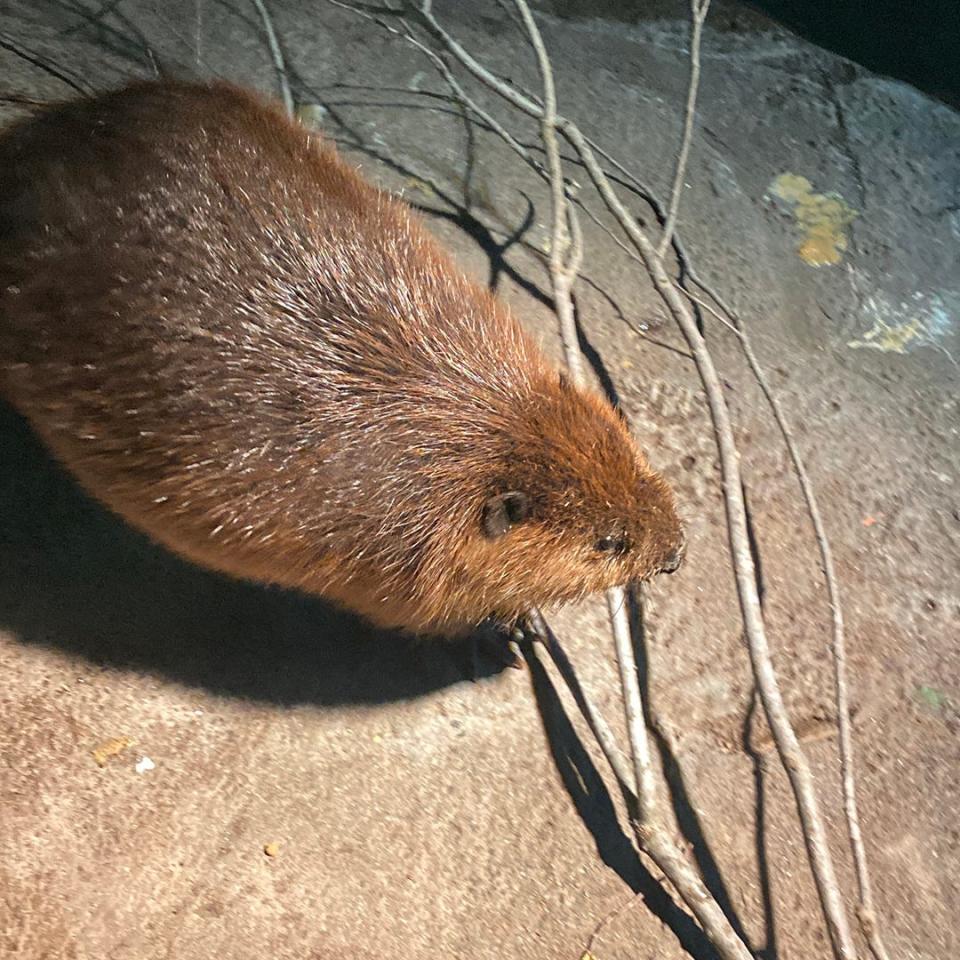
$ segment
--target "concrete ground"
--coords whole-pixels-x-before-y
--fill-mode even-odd
[[[0,955],[32,960],[185,960],[274,958],[577,960],[597,924],[639,892],[643,896],[604,923],[590,950],[596,959],[711,957],[702,937],[637,858],[569,703],[537,666],[466,681],[467,651],[384,637],[312,600],[240,584],[203,572],[155,548],[76,490],[13,412],[2,409],[0,428]],[[809,46],[729,3],[714,11],[705,34],[700,120],[683,198],[681,232],[700,270],[742,313],[788,414],[820,495],[845,597],[864,828],[891,957],[948,960],[960,952],[960,762],[960,325],[960,117],[944,105]],[[663,796],[716,896],[764,960],[829,956],[786,782],[757,717],[726,549],[714,441],[694,370],[647,282],[605,234],[586,223],[587,259],[578,299],[587,342],[656,463],[678,487],[691,528],[687,565],[651,591],[648,690],[667,735],[658,741],[669,784]],[[545,268],[528,246],[543,247],[549,210],[543,190],[494,138],[420,91],[442,89],[425,60],[372,25],[328,4],[272,0],[296,93],[368,174],[435,212],[430,223],[476,275],[488,278],[555,351]],[[759,548],[770,636],[794,721],[817,774],[844,883],[851,881],[838,806],[825,594],[806,517],[781,443],[732,337],[708,316],[705,323],[737,423]],[[669,184],[687,75],[684,4],[650,3],[645,19],[588,19],[588,3],[539,4],[563,111],[663,193]],[[150,70],[144,43],[165,59],[274,90],[275,77],[252,4],[122,0],[97,21],[83,0],[13,0],[0,7],[0,31],[99,88]],[[500,72],[535,89],[530,53],[498,4],[436,2],[436,13],[469,48]],[[616,674],[600,602],[553,617],[586,684],[611,718],[619,719]],[[2,49],[0,92],[48,99],[65,92],[61,82]]]

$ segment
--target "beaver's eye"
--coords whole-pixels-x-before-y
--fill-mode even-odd
[[[598,539],[594,545],[594,548],[597,552],[609,554],[615,556],[621,556],[627,553],[630,549],[630,542],[628,538],[625,534],[611,536],[605,536]]]

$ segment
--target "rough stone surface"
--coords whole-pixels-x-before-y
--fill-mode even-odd
[[[470,659],[462,648],[411,647],[312,601],[214,577],[161,552],[82,495],[6,408],[0,430],[0,954],[32,960],[326,958],[578,958],[596,924],[638,890],[645,896],[609,920],[591,947],[596,959],[710,957],[702,938],[637,861],[595,751],[541,669],[463,680]],[[742,312],[807,459],[831,533],[846,603],[864,826],[892,957],[944,960],[958,955],[960,620],[960,324],[960,117],[948,108],[809,46],[730,4],[717,9],[705,34],[700,120],[683,198],[681,233],[702,275]],[[682,343],[637,267],[590,222],[579,304],[587,339],[656,463],[678,484],[690,522],[689,560],[681,573],[651,590],[649,689],[663,727],[669,803],[712,888],[765,960],[829,956],[789,794],[764,726],[751,713],[752,687],[727,557],[717,467],[707,411]],[[541,258],[549,212],[544,190],[488,132],[467,129],[457,109],[417,92],[443,89],[426,60],[371,24],[329,5],[280,0],[271,3],[298,97],[368,174],[435,212],[430,222],[477,276],[490,278],[552,350],[557,350]],[[732,336],[707,315],[707,330],[737,421],[763,573],[769,631],[788,702],[818,778],[844,883],[851,879],[838,809],[826,601],[809,528],[782,445]],[[546,43],[554,58],[562,110],[662,193],[669,185],[687,76],[682,5],[655,4],[647,18],[628,23],[586,18],[584,3],[539,6]],[[274,74],[253,5],[127,0],[97,21],[76,2],[15,0],[0,7],[2,33],[99,88],[150,70],[144,42],[166,61],[273,89]],[[514,26],[497,3],[435,3],[436,12],[460,40],[496,70],[535,90],[534,65]],[[807,179],[810,196],[837,194],[855,213],[839,263],[815,268],[797,256],[809,223],[771,187],[784,173]],[[586,685],[619,721],[616,674],[599,602],[555,616]],[[46,98],[65,92],[59,81],[2,50],[3,92]],[[535,143],[535,126],[518,124],[523,139]]]

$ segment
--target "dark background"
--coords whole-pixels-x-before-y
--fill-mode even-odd
[[[855,61],[875,72],[903,80],[956,107],[960,107],[960,0],[785,0],[752,0],[751,5],[817,45]]]
[[[960,109],[960,0],[747,0],[734,4],[715,0],[707,21],[716,29],[741,29],[754,15],[761,26],[763,15],[790,29],[811,42],[854,61],[876,73],[903,80]],[[594,16],[631,23],[658,17],[676,17],[685,0],[542,0],[540,6],[560,16],[573,18]]]

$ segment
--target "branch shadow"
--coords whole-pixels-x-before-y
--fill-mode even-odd
[[[765,935],[765,945],[756,951],[757,960],[778,960],[779,955],[778,948],[776,920],[771,891],[771,875],[765,841],[766,836],[767,798],[766,771],[763,755],[753,747],[751,739],[751,728],[757,709],[759,696],[755,688],[742,728],[742,743],[744,751],[750,758],[753,766],[753,777],[755,797],[755,819],[754,844],[762,906]]]
[[[582,324],[579,300],[575,293],[571,293],[571,298],[574,315],[574,321],[580,350],[589,365],[593,370],[598,380],[602,391],[615,410],[622,413],[621,400],[614,382],[600,354],[590,340]]]
[[[523,652],[529,669],[532,689],[556,769],[578,815],[590,833],[602,862],[613,871],[637,894],[641,896],[648,909],[671,930],[681,947],[695,960],[717,960],[716,952],[696,922],[672,900],[663,887],[643,865],[631,840],[623,831],[612,799],[597,769],[572,725],[551,679],[529,644],[525,642]]]
[[[653,737],[661,762],[672,805],[680,832],[689,845],[691,854],[708,889],[742,941],[749,944],[742,922],[731,899],[719,865],[706,838],[699,816],[692,802],[680,764],[651,706],[650,692],[650,672],[647,654],[646,631],[642,605],[635,586],[631,586],[627,592],[630,624],[645,714],[645,722]]]
[[[223,695],[286,705],[306,703],[323,706],[352,703],[382,703],[412,698],[464,680],[464,664],[476,664],[477,680],[504,669],[492,658],[474,659],[474,641],[419,643],[376,628],[309,596],[234,580],[196,567],[154,544],[85,494],[64,470],[50,458],[25,421],[7,405],[0,403],[0,581],[0,628],[10,632],[22,643],[57,650],[102,665],[142,671]]]
[[[755,685],[749,708],[744,719],[741,738],[744,751],[752,761],[755,798],[755,820],[754,843],[765,928],[765,946],[756,952],[759,960],[778,960],[778,949],[776,918],[772,898],[771,877],[765,840],[766,836],[767,796],[766,771],[763,754],[754,747],[751,732],[753,722],[759,703],[759,693]],[[760,606],[764,610],[766,593],[763,561],[755,524],[746,473],[740,482],[745,510],[748,542],[754,566],[754,572]]]
[[[424,183],[443,206],[407,201],[408,205],[425,216],[446,220],[456,226],[482,250],[489,262],[487,287],[496,292],[502,277],[506,276],[519,288],[538,302],[553,309],[553,297],[507,261],[506,256],[515,245],[524,245],[524,237],[536,219],[534,203],[523,193],[526,209],[519,223],[511,227],[503,241],[498,241],[489,226],[474,214],[470,197],[472,172],[475,165],[475,157],[468,156],[463,184],[464,199],[460,200],[431,177],[408,166],[384,151],[375,148],[348,122],[343,114],[330,104],[325,104],[326,114],[338,131],[329,135],[340,146],[346,146],[406,178]],[[476,146],[472,134],[467,141],[468,154],[472,154]]]
[[[56,35],[63,41],[74,37],[89,42],[98,49],[111,54],[129,65],[138,72],[152,73],[154,69],[154,57],[152,49],[141,29],[122,11],[120,0],[102,0],[96,7],[87,5],[79,0],[37,0],[33,13],[51,23],[63,22]]]

